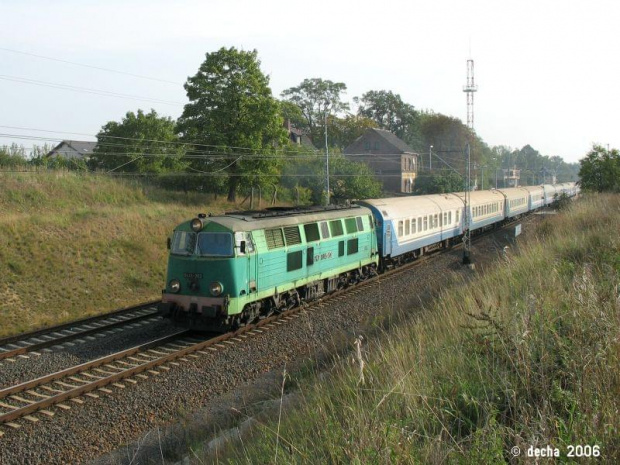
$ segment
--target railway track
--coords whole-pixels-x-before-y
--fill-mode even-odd
[[[0,425],[15,428],[21,427],[17,421],[37,422],[43,417],[54,417],[54,412],[50,408],[65,410],[70,408],[65,402],[71,401],[77,404],[84,403],[83,396],[94,398],[99,397],[100,393],[110,394],[112,386],[119,389],[125,388],[127,383],[135,384],[151,375],[156,375],[163,371],[168,371],[180,361],[188,361],[187,357],[195,357],[243,342],[246,338],[258,335],[291,321],[316,308],[324,307],[328,302],[341,300],[375,286],[399,274],[406,273],[426,264],[430,259],[447,249],[439,249],[414,261],[387,271],[382,274],[364,281],[353,287],[340,290],[316,300],[245,326],[232,333],[228,333],[198,341],[187,339],[192,334],[186,330],[180,331],[172,335],[29,381],[0,390]],[[483,233],[471,239],[474,243],[488,233]],[[446,250],[454,250],[463,246],[461,242]],[[0,428],[0,437],[4,434]]]
[[[133,324],[148,319],[157,317],[156,305],[159,301],[153,301],[121,309],[111,313],[87,318],[56,326],[0,339],[0,360],[14,360],[15,357],[29,353],[38,354],[37,351],[86,337],[112,329]]]

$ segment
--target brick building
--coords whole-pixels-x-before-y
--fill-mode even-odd
[[[353,161],[358,161],[367,164],[377,179],[382,182],[384,191],[395,193],[412,193],[417,173],[419,155],[412,150],[407,144],[392,133],[386,130],[370,128],[344,150],[345,157]]]

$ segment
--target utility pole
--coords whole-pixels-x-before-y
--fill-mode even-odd
[[[471,257],[471,217],[470,212],[471,178],[470,148],[470,146],[468,142],[466,146],[467,166],[466,186],[464,204],[465,202],[464,215],[464,231],[463,240],[464,246],[462,264],[473,268]]]
[[[429,150],[429,173],[432,169],[432,151],[433,145],[430,145]]]
[[[327,107],[328,103],[326,100],[325,105],[324,117],[325,131],[325,141],[326,163],[326,206],[329,206],[330,202],[330,196],[329,173],[329,152],[328,147],[327,124]]]

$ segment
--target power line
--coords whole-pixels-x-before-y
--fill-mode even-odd
[[[185,103],[169,101],[165,100],[119,93],[102,90],[69,85],[36,80],[16,76],[0,75],[0,79],[7,81],[39,86],[75,92],[104,96],[126,99],[136,100],[175,106],[184,106]]]
[[[178,82],[131,73],[117,70],[70,61],[26,52],[11,49],[3,47],[0,47],[1,51],[9,52],[13,53],[62,63],[108,72],[143,79],[181,86]]]

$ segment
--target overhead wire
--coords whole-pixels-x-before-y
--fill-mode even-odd
[[[126,72],[103,67],[85,64],[67,60],[49,57],[37,54],[16,50],[4,47],[0,47],[0,51],[8,52],[48,60],[76,66],[98,70],[117,74],[164,83],[171,84],[182,87],[182,84],[177,82],[164,79],[151,77],[143,75]]]
[[[91,94],[110,97],[128,99],[175,106],[184,106],[185,103],[147,97],[125,94],[97,89],[88,88],[64,84],[37,80],[16,76],[4,75],[0,75],[0,80],[10,81],[20,83],[64,90]]]

